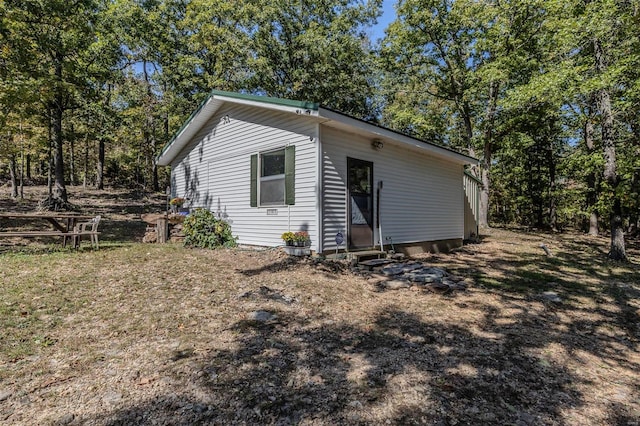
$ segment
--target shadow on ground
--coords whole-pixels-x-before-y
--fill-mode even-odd
[[[477,330],[435,320],[429,321],[394,306],[377,313],[372,325],[365,329],[319,316],[314,324],[304,315],[281,313],[273,323],[236,322],[232,327],[237,333],[235,350],[218,350],[212,347],[205,355],[191,354],[191,381],[196,390],[162,396],[87,420],[112,425],[137,424],[439,424],[467,424],[564,425],[573,410],[580,412],[593,402],[582,391],[598,386],[593,375],[580,375],[552,356],[545,355],[549,347],[557,347],[567,357],[578,362],[585,356],[596,357],[603,366],[635,372],[640,366],[627,355],[638,351],[640,317],[629,302],[637,298],[638,265],[623,266],[607,261],[601,245],[582,240],[555,241],[553,258],[533,251],[518,251],[514,247],[539,243],[540,237],[524,235],[517,243],[503,248],[500,258],[470,260],[464,250],[453,255],[429,257],[431,264],[444,266],[458,274],[473,275],[484,290],[497,296],[500,306],[473,301],[457,305],[455,297],[439,297],[435,303],[451,304],[452,309],[478,309],[481,313]],[[611,400],[598,407],[611,424],[637,424],[640,414],[638,407]],[[297,267],[302,262],[285,259],[253,270],[239,271],[248,277]],[[563,303],[540,302],[539,292],[552,289],[562,297]],[[640,395],[637,389],[633,395],[618,395],[625,401],[637,401]],[[485,271],[494,271],[492,278],[482,276]],[[614,328],[614,333],[602,332]]]
[[[276,322],[264,324],[239,321],[232,326],[238,334],[236,350],[218,350],[213,348],[204,356],[192,355],[192,382],[198,391],[166,395],[87,421],[110,425],[141,424],[296,424],[311,422],[322,424],[565,424],[562,416],[585,405],[585,395],[578,390],[585,381],[562,365],[540,355],[540,350],[551,344],[563,345],[571,355],[580,351],[597,355],[606,363],[613,363],[632,369],[637,367],[620,355],[617,345],[630,343],[583,331],[597,328],[600,323],[578,322],[566,328],[556,326],[557,314],[553,308],[537,315],[517,305],[508,325],[498,320],[502,313],[487,306],[480,333],[452,324],[426,321],[399,309],[380,311],[371,327],[364,329],[326,319],[324,325],[310,327],[308,318],[283,313]],[[631,424],[637,413],[612,402],[608,416],[617,424]],[[176,363],[183,362],[183,357],[174,357]]]

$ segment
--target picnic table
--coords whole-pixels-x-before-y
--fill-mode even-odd
[[[74,247],[78,247],[81,235],[87,235],[92,237],[96,236],[96,244],[98,231],[94,229],[87,231],[85,226],[80,230],[75,227],[83,221],[96,220],[93,215],[80,214],[67,212],[0,212],[0,224],[4,219],[14,221],[14,229],[16,221],[25,222],[37,222],[44,221],[49,223],[53,229],[49,230],[8,230],[4,226],[0,226],[0,238],[8,238],[19,237],[23,238],[34,237],[61,237],[63,246],[66,246],[67,238],[72,238],[74,243]]]

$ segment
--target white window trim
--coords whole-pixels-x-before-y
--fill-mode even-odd
[[[262,177],[259,179],[262,181],[267,181],[281,179],[285,178],[285,174],[279,174],[277,175],[273,175]]]
[[[286,182],[284,181],[286,178],[286,174],[284,173],[276,175],[266,176],[265,177],[261,176],[262,170],[262,163],[263,155],[275,152],[281,151],[285,151],[286,146],[283,146],[276,148],[258,152],[257,171],[257,207],[259,208],[264,207],[268,208],[281,207],[287,207],[286,200],[285,188]],[[265,182],[279,179],[283,179],[283,200],[281,204],[273,203],[263,204],[261,201],[261,194],[262,182]]]

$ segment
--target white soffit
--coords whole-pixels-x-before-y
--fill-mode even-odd
[[[323,124],[332,127],[349,132],[354,133],[373,139],[378,138],[386,142],[390,141],[398,145],[428,153],[431,155],[461,164],[478,164],[478,159],[466,155],[447,148],[416,139],[388,129],[326,109],[320,107],[318,115],[328,121],[323,121]]]

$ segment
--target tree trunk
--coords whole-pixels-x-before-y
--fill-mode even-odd
[[[11,154],[9,158],[9,168],[11,184],[12,189],[11,194],[11,198],[18,198],[17,170],[17,163],[15,154]]]
[[[54,138],[54,174],[53,197],[54,198],[67,203],[67,194],[64,177],[63,143],[62,127],[63,113],[62,109],[57,104],[54,110],[54,118],[53,122]],[[58,103],[63,100],[58,99]]]
[[[473,127],[471,117],[470,107],[469,107],[468,103],[464,103],[462,107],[462,112],[463,120],[465,131],[465,136],[467,147],[470,151],[473,151]]]
[[[64,179],[63,138],[63,114],[64,94],[59,86],[56,91],[53,107],[53,128],[55,147],[54,163],[55,168],[54,177],[53,198],[61,201],[67,204],[67,192]],[[58,57],[55,65],[56,79],[60,85],[62,82],[62,59]]]
[[[553,138],[550,133],[550,138],[547,153],[547,159],[549,171],[549,223],[551,230],[555,232],[558,231],[557,216],[556,187],[556,166],[553,149]]]
[[[586,177],[587,189],[587,195],[586,200],[587,210],[590,211],[588,235],[595,236],[599,236],[599,231],[598,222],[599,220],[597,212],[595,209],[598,199],[597,184],[597,178],[595,172],[591,171]],[[594,133],[592,120],[588,117],[585,124],[584,135],[587,152],[592,155],[594,148],[593,132]]]
[[[31,154],[27,154],[26,157],[26,173],[27,179],[31,179],[32,178],[32,174],[31,170],[32,166]]]
[[[625,243],[621,202],[619,197],[615,195],[611,217],[611,246],[609,254],[609,257],[614,260],[626,261],[627,259],[625,247]]]
[[[52,131],[52,110],[49,110],[49,114],[47,118],[48,123],[48,144],[47,159],[48,163],[47,178],[48,194],[50,200],[53,196],[53,161],[52,148],[53,144]]]
[[[20,162],[19,185],[19,196],[22,201],[24,198],[24,173],[25,163],[24,140],[24,136],[25,135],[21,134],[21,145],[20,143],[21,149]]]
[[[98,142],[98,155],[96,167],[96,188],[100,190],[104,189],[104,178],[105,156],[105,143],[103,137],[99,135]],[[105,109],[109,107],[110,101],[112,86],[108,83],[106,96],[104,100]]]
[[[483,159],[481,163],[481,176],[482,186],[480,195],[479,216],[479,227],[484,228],[489,228],[489,223],[488,219],[489,213],[490,177],[490,169],[492,156],[493,136],[493,130],[499,86],[497,82],[492,81],[489,86],[489,93],[487,107],[485,115],[485,128],[483,137],[484,141],[483,148]]]
[[[594,236],[598,236],[599,234],[599,218],[597,213],[595,210],[590,213],[589,222],[589,228],[588,235]]]
[[[151,132],[152,154],[151,160],[152,166],[152,184],[154,193],[159,191],[159,184],[158,167],[155,158],[157,154],[157,142],[155,125],[155,121],[151,118],[152,123]]]
[[[69,141],[69,168],[70,184],[73,186],[77,184],[77,175],[75,167],[75,138],[74,127],[75,126],[71,125]]]
[[[96,174],[96,188],[100,190],[104,189],[104,175],[105,153],[105,145],[104,141],[101,137],[98,144],[98,156]]]
[[[155,161],[154,157],[152,160],[152,170],[153,178],[152,176],[153,182],[152,180],[153,190],[155,192],[159,192],[159,184],[158,167]]]
[[[629,218],[628,235],[638,236],[638,227],[640,220],[640,209],[636,208],[631,210],[629,214]],[[635,168],[632,178],[631,185],[631,193],[640,194],[640,169]],[[636,157],[637,157],[640,150],[636,149]],[[640,201],[640,196],[638,196],[636,202]]]
[[[627,260],[625,246],[621,203],[617,189],[619,183],[619,179],[617,175],[616,150],[614,136],[614,121],[612,111],[609,91],[605,88],[598,90],[597,97],[598,108],[601,115],[602,138],[605,164],[603,177],[609,185],[612,192],[613,200],[612,210],[610,215],[611,235],[611,245],[609,253],[609,257],[614,260]],[[606,72],[606,64],[605,53],[599,40],[595,38],[594,43],[594,50],[596,66],[596,70],[600,73]]]
[[[544,229],[544,207],[543,190],[540,184],[542,173],[540,160],[538,150],[536,150],[536,157],[534,179],[535,191],[534,190],[535,196],[534,201],[535,211],[535,223],[536,228],[540,229]]]
[[[482,187],[480,192],[479,215],[479,221],[478,225],[482,228],[489,228],[488,221],[489,199],[489,193],[488,189],[490,186],[490,180],[489,171],[485,167],[481,167],[481,177]]]
[[[150,153],[151,170],[152,178],[152,186],[154,192],[159,192],[158,171],[157,165],[155,161],[155,157],[157,149],[157,144],[155,122],[153,115],[153,95],[149,78],[146,66],[146,61],[143,62],[144,69],[143,69],[147,92],[147,105],[145,109],[146,119],[146,128],[144,133],[145,137],[146,147],[145,152]]]
[[[89,158],[89,141],[88,137],[85,137],[84,157],[83,166],[83,188],[87,187],[88,176],[89,166],[88,168]]]
[[[151,138],[152,142],[152,156],[151,160],[152,164],[152,184],[154,193],[159,191],[159,183],[158,168],[157,164],[155,160],[155,156],[157,155],[157,140],[155,134],[155,129],[153,126],[152,129]]]
[[[145,153],[145,162],[146,164],[144,169],[147,170],[143,174],[145,185],[146,190],[147,181],[146,177],[150,166],[151,170],[152,187],[155,192],[159,191],[158,176],[158,169],[155,161],[156,141],[154,126],[154,122],[150,112],[148,110],[146,119],[147,125],[144,134],[145,147],[143,149]]]

